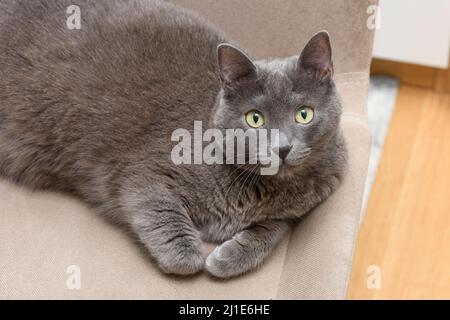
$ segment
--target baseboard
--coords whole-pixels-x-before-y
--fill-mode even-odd
[[[450,67],[447,69],[441,69],[424,66],[379,59],[373,59],[371,67],[371,75],[385,75],[395,77],[399,79],[401,83],[408,85],[412,85],[430,89],[440,93],[450,93]]]

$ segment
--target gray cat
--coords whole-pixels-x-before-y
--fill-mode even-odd
[[[297,219],[310,211],[328,197],[338,185],[346,166],[346,147],[340,128],[341,103],[332,78],[333,68],[328,33],[320,32],[311,39],[299,57],[253,62],[240,50],[229,44],[221,31],[194,13],[163,1],[129,0],[76,1],[81,9],[81,30],[69,30],[66,25],[66,10],[73,0],[0,0],[0,173],[12,181],[37,189],[63,190],[81,197],[103,215],[125,226],[142,243],[164,272],[176,274],[193,274],[205,268],[212,275],[222,278],[236,276],[259,266]],[[280,165],[278,174],[263,176],[256,169],[260,164],[239,166],[229,164],[175,165],[170,158],[173,145],[171,134],[176,128],[192,128],[194,120],[202,121],[204,128],[280,129],[280,138],[277,146]],[[220,243],[206,258],[202,241]]]

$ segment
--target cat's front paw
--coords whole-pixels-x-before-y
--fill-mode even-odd
[[[240,275],[256,267],[258,262],[253,258],[249,251],[250,248],[247,248],[235,240],[231,239],[216,247],[206,259],[206,270],[212,275],[218,278],[228,278]]]
[[[199,250],[193,249],[189,249],[181,253],[175,254],[170,254],[159,260],[159,265],[162,271],[168,274],[185,275],[191,275],[199,272],[204,269],[205,259],[203,253]]]

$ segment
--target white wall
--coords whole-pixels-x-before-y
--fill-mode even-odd
[[[450,0],[380,0],[379,5],[379,29],[376,30],[373,54],[374,57],[379,58],[403,62],[419,64],[434,67],[447,68],[448,65],[450,41]]]

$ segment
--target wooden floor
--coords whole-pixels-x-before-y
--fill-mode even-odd
[[[367,208],[365,221],[359,234],[348,295],[349,299],[450,299],[450,95],[436,93],[430,90],[402,84],[400,88],[395,110],[380,163],[377,176]],[[381,273],[381,288],[369,290],[366,283],[369,276],[367,268],[373,265],[378,266]]]

